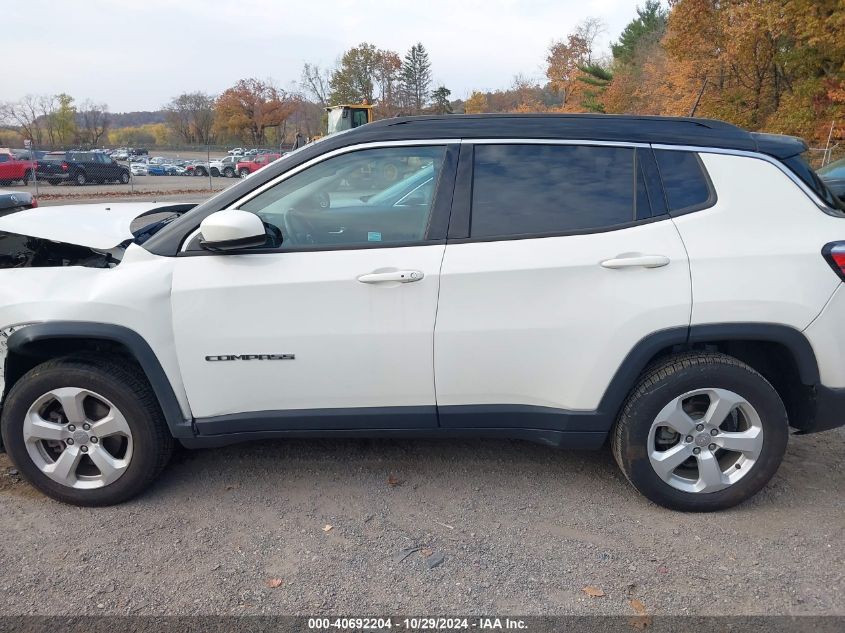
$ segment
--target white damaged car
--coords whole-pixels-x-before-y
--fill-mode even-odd
[[[715,511],[738,504],[759,492],[776,473],[792,432],[819,432],[845,425],[845,208],[804,161],[805,144],[797,138],[751,133],[722,122],[701,119],[584,115],[450,115],[385,119],[330,136],[292,152],[198,205],[105,204],[31,209],[0,217],[0,358],[3,369],[0,433],[9,456],[27,480],[52,498],[86,506],[121,502],[144,490],[166,465],[176,441],[193,448],[297,436],[440,437],[486,436],[592,450],[609,445],[624,475],[638,491],[657,504],[684,511]]]

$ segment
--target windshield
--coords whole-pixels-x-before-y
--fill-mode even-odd
[[[845,214],[845,203],[834,195],[820,177],[812,168],[807,161],[804,154],[800,154],[783,160],[783,163],[794,173],[820,198],[824,201],[827,206],[840,212]]]

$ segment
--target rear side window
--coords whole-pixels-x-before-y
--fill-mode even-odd
[[[713,202],[711,189],[703,167],[696,153],[692,152],[669,150],[655,150],[654,153],[666,195],[668,205],[670,212],[679,212],[696,210],[708,206]]]
[[[479,144],[474,147],[473,183],[470,237],[501,237],[517,235],[557,234],[616,226],[651,217],[651,211],[641,170],[636,164],[634,148],[565,145],[517,144],[495,145]]]

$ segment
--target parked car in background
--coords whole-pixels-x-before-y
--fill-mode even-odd
[[[14,153],[0,153],[0,184],[10,184],[13,182],[19,182],[26,184],[34,178],[35,168],[35,162],[30,160],[25,160],[19,159]]]
[[[845,158],[833,162],[818,170],[818,175],[831,191],[842,200],[845,201]]]
[[[125,161],[129,159],[129,155],[127,150],[118,149],[109,156],[118,161]]]
[[[38,206],[37,198],[29,192],[25,191],[17,191],[0,189],[0,215],[4,215],[10,213],[31,208],[34,208]]]
[[[228,150],[227,154],[231,155],[243,155],[245,151],[244,148],[239,147]]]
[[[63,182],[71,182],[77,185],[84,185],[91,182],[99,184],[110,182],[129,183],[131,175],[129,168],[119,164],[111,157],[103,153],[68,151],[50,152],[36,163],[36,174],[39,180],[44,180],[53,185]]]
[[[240,155],[231,155],[219,160],[215,160],[210,163],[211,176],[223,176],[231,178],[236,176],[237,172],[237,163],[244,158]]]
[[[129,153],[130,156],[144,156],[149,154],[149,150],[142,148],[130,148]]]
[[[132,176],[142,176],[149,175],[147,164],[142,162],[135,162],[130,164],[130,169]]]
[[[243,159],[236,164],[236,171],[240,177],[245,177],[255,172],[281,157],[279,153],[269,153],[260,155],[254,155],[250,157],[244,156]]]

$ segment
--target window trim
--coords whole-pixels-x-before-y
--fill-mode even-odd
[[[422,240],[403,242],[377,242],[356,244],[318,245],[304,245],[293,247],[244,249],[230,252],[214,252],[203,249],[188,250],[190,245],[200,234],[200,226],[184,236],[177,256],[229,256],[243,254],[268,254],[294,252],[311,252],[349,250],[365,250],[381,248],[396,248],[445,244],[446,240],[446,231],[455,181],[455,171],[460,143],[460,139],[418,139],[420,140],[380,141],[346,146],[318,156],[281,174],[226,206],[222,210],[239,210],[240,206],[248,202],[262,193],[285,180],[313,166],[340,155],[364,150],[397,147],[431,147],[442,146],[444,150],[443,162],[435,187],[435,195],[433,199],[425,234]]]
[[[654,156],[655,166],[660,180],[667,212],[672,217],[677,217],[689,214],[695,212],[708,209],[716,205],[718,198],[716,191],[705,165],[697,151],[688,151],[685,153],[691,153],[695,158],[704,177],[706,186],[708,190],[708,196],[706,200],[700,203],[693,205],[689,205],[676,210],[671,210],[669,202],[667,188],[660,169],[656,154]],[[663,151],[663,148],[654,146],[652,151]]]
[[[670,219],[670,215],[664,210],[661,214],[650,199],[652,216],[619,224],[563,231],[535,233],[518,233],[495,236],[482,236],[474,237],[470,236],[471,224],[472,192],[474,181],[474,146],[481,144],[506,145],[557,145],[611,147],[628,148],[634,150],[634,163],[636,168],[638,150],[651,153],[651,145],[647,143],[606,141],[543,139],[462,139],[457,173],[457,177],[447,240],[447,244],[459,244],[575,236],[610,232]],[[648,193],[651,195],[648,179],[650,165],[647,160],[644,168]],[[660,186],[660,195],[664,195],[662,184],[658,179]]]

